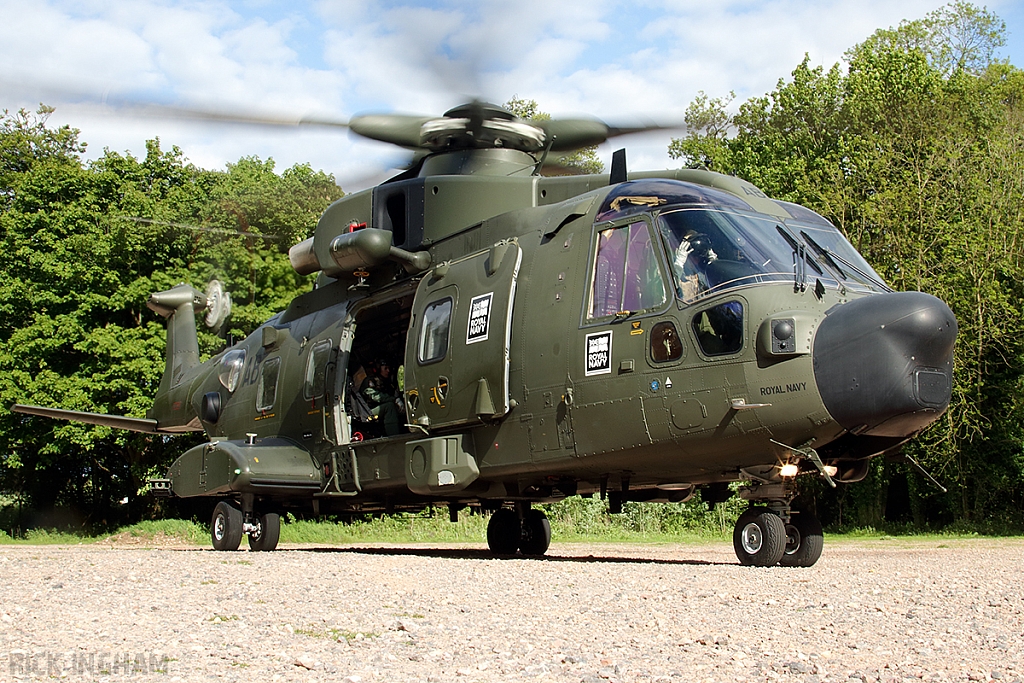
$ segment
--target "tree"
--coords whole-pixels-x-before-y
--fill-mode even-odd
[[[604,172],[604,165],[597,156],[597,146],[589,146],[565,155],[560,156],[554,160],[553,171],[550,166],[546,175],[598,174]],[[533,100],[525,100],[515,95],[501,106],[521,119],[543,121],[552,119],[550,114],[540,111],[537,102]]]
[[[24,402],[84,411],[144,416],[164,369],[164,322],[144,306],[149,294],[185,281],[202,288],[212,276],[223,280],[238,302],[229,333],[243,337],[311,283],[291,270],[285,252],[290,245],[310,234],[323,207],[342,194],[330,176],[300,164],[277,175],[273,162],[246,157],[223,172],[207,171],[189,164],[177,147],[165,153],[157,140],[148,142],[144,160],[108,151],[92,164],[81,161],[77,130],[46,127],[47,107],[35,115],[5,113],[0,122],[0,188],[4,203],[0,227],[0,493],[13,494],[34,510],[70,510],[79,523],[101,526],[141,516],[149,504],[138,497],[146,478],[162,472],[190,437],[174,440],[73,423],[60,423],[6,412],[11,403]],[[208,332],[199,335],[206,355],[221,350],[225,340]]]
[[[709,98],[704,91],[700,91],[695,99],[687,108],[684,117],[688,132],[685,138],[673,139],[669,146],[669,157],[675,159],[682,159],[685,166],[704,168],[708,170],[719,170],[729,165],[727,137],[734,120],[728,111],[728,107],[735,98],[735,93],[731,91],[727,97]]]
[[[1006,43],[1006,25],[997,15],[962,0],[957,0],[928,14],[925,18],[911,21],[904,20],[897,28],[880,29],[863,43],[853,48],[846,57],[852,61],[859,51],[894,50],[900,52],[920,51],[934,68],[946,78],[960,71],[978,76],[996,62],[995,53]]]
[[[945,419],[905,448],[951,488],[948,496],[935,496],[923,479],[896,462],[875,463],[872,484],[846,496],[847,515],[868,524],[884,519],[890,481],[904,481],[917,522],[985,519],[996,513],[1022,520],[1019,511],[1024,500],[1024,467],[1020,393],[1024,379],[1024,314],[1019,303],[1024,297],[1024,210],[1019,199],[1024,191],[1024,113],[1021,108],[1024,73],[993,56],[1004,40],[1005,26],[994,14],[957,1],[920,19],[879,31],[846,53],[848,69],[811,67],[807,58],[767,96],[748,99],[730,119],[721,100],[710,100],[702,93],[687,110],[694,122],[711,121],[670,146],[671,154],[749,179],[774,197],[808,205],[832,220],[894,288],[928,291],[947,301],[958,317],[960,332],[955,354],[953,400]]]
[[[35,114],[23,109],[13,114],[5,109],[0,120],[0,196],[5,204],[12,198],[23,175],[38,163],[60,163],[73,162],[79,154],[85,151],[85,144],[78,141],[78,131],[67,126],[56,129],[46,127],[46,122],[54,109],[41,104]]]

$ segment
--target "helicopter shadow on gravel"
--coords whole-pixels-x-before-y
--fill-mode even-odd
[[[446,559],[475,560],[527,560],[544,562],[633,564],[701,566],[723,566],[737,564],[733,562],[725,562],[706,560],[635,557],[555,555],[532,556],[526,555],[496,555],[485,549],[469,548],[383,548],[360,547],[345,548],[317,547],[313,548],[278,549],[285,552],[343,553],[390,556],[407,556]]]

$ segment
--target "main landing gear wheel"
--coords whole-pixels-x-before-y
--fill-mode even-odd
[[[488,546],[492,553],[499,555],[508,555],[515,554],[520,544],[522,533],[522,526],[519,518],[515,511],[507,508],[501,508],[493,513],[488,524],[487,533]]]
[[[525,555],[543,555],[549,547],[551,539],[551,530],[550,523],[543,511],[535,509],[530,509],[525,512],[522,522],[522,528],[519,549]]]
[[[787,537],[785,526],[781,518],[765,507],[757,507],[749,509],[741,515],[736,524],[733,536],[735,553],[743,566],[772,566],[779,563],[785,552]]]
[[[211,522],[211,538],[214,549],[221,551],[232,551],[237,550],[240,544],[243,531],[243,516],[241,510],[227,501],[221,501],[216,505]]]
[[[820,521],[809,512],[794,514],[789,524],[785,524],[787,540],[784,554],[780,560],[781,566],[804,567],[809,567],[815,564],[820,557],[823,547],[823,535]]]
[[[255,529],[249,532],[248,540],[249,546],[252,551],[271,551],[276,549],[279,540],[280,532],[280,516],[276,513],[266,513],[256,517],[256,522]]]

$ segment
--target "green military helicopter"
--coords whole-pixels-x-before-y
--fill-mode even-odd
[[[497,555],[546,553],[552,533],[544,513],[530,504],[598,493],[616,513],[625,501],[687,501],[698,488],[712,504],[733,495],[730,482],[745,482],[737,493],[752,503],[734,528],[734,549],[742,565],[812,566],[822,553],[822,526],[811,512],[793,508],[797,475],[820,476],[833,486],[862,480],[871,458],[892,451],[934,422],[949,406],[956,321],[947,305],[926,293],[892,291],[833,225],[805,207],[773,200],[745,180],[703,170],[627,171],[624,150],[615,153],[610,174],[552,177],[539,174],[549,153],[579,149],[640,128],[615,128],[593,119],[525,121],[496,106],[474,101],[439,116],[360,116],[345,124],[360,135],[418,151],[415,166],[374,188],[344,197],[326,209],[312,237],[290,248],[290,262],[300,274],[319,273],[314,287],[244,340],[201,363],[194,315],[222,316],[228,296],[183,285],[151,295],[148,307],[168,320],[166,371],[146,420],[18,405],[16,411],[154,433],[204,431],[210,440],[185,452],[151,488],[159,495],[216,499],[210,533],[216,550],[236,550],[244,533],[252,550],[273,550],[278,543],[281,512],[396,512],[447,504],[453,521],[467,505],[491,512],[487,544]]]

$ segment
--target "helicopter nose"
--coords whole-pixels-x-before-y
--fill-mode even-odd
[[[826,408],[835,420],[851,433],[876,436],[909,437],[937,419],[950,404],[953,348],[958,329],[955,316],[947,305],[935,297],[921,292],[899,292],[867,296],[841,305],[831,310],[817,330],[812,350],[816,385]]]

